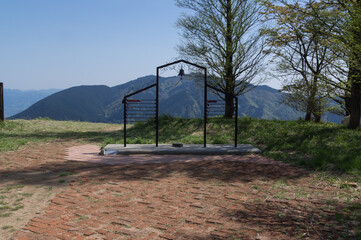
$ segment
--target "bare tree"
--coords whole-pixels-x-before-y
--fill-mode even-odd
[[[210,72],[210,84],[213,86],[222,90],[226,93],[224,97],[226,104],[225,117],[231,118],[234,112],[233,97],[240,95],[249,89],[252,85],[256,85],[260,81],[255,77],[262,69],[262,63],[265,56],[263,50],[262,38],[257,30],[261,16],[259,13],[260,7],[255,0],[176,0],[176,3],[179,7],[193,11],[191,15],[184,14],[178,19],[177,26],[182,30],[183,42],[178,48],[181,55],[187,58],[191,58],[198,63],[207,66]]]

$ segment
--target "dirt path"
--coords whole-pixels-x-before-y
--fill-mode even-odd
[[[77,143],[60,141],[51,143],[37,143],[25,146],[16,151],[11,151],[0,154],[0,240],[8,240],[13,233],[22,228],[34,217],[43,213],[45,208],[50,204],[50,199],[52,199],[59,193],[68,186],[70,181],[76,177],[65,169],[55,167],[59,164],[64,164],[65,150],[69,147]],[[67,163],[72,165],[75,163]]]
[[[285,164],[274,164],[271,160],[256,156],[223,156],[215,161],[189,156],[195,160],[186,162],[183,157],[178,161],[137,164],[105,165],[64,160],[65,149],[75,143],[57,142],[45,146],[40,144],[29,149],[24,148],[16,153],[8,153],[0,155],[1,159],[5,157],[9,163],[1,173],[1,189],[8,189],[7,186],[24,185],[24,187],[11,187],[9,196],[17,191],[34,195],[25,197],[29,203],[22,200],[23,208],[12,212],[11,216],[0,218],[2,240],[13,234],[12,239],[259,239],[356,239],[354,230],[359,222],[351,215],[353,205],[359,202],[360,189],[342,189],[306,172]],[[3,229],[6,224],[14,227]],[[48,191],[51,186],[51,195]]]

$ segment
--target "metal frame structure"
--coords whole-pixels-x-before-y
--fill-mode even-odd
[[[0,121],[4,121],[5,117],[4,119],[4,91],[3,84],[4,83],[0,82]]]
[[[214,100],[208,101],[207,96],[207,87],[219,92],[225,94],[225,92],[212,86],[208,85],[207,80],[207,68],[185,60],[178,60],[171,63],[159,66],[156,69],[156,83],[130,94],[124,96],[122,103],[124,104],[124,147],[126,147],[127,141],[127,136],[126,125],[129,119],[140,120],[146,120],[146,117],[152,114],[154,107],[153,105],[155,101],[155,113],[156,147],[158,147],[159,137],[159,71],[163,68],[165,68],[175,64],[184,63],[202,69],[204,72],[204,118],[203,122],[204,134],[204,147],[206,147],[207,125],[207,115],[209,112],[208,110],[211,106]],[[128,99],[131,97],[156,86],[156,95],[155,100],[150,99]],[[238,123],[238,98],[235,96],[232,97],[235,99],[235,147],[237,147]],[[146,114],[142,113],[137,115],[130,114],[135,111],[146,111],[151,114]]]
[[[189,62],[185,60],[178,60],[171,63],[163,65],[157,67],[156,84],[156,147],[158,147],[159,129],[159,110],[158,112],[159,106],[159,70],[179,63],[184,63],[202,69],[204,72],[204,147],[206,147],[206,131],[207,115],[206,111],[207,111],[207,83],[207,70],[205,67]]]

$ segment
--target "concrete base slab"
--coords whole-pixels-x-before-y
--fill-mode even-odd
[[[261,153],[260,149],[257,148],[249,144],[241,144],[236,147],[234,145],[218,144],[207,144],[207,148],[204,148],[203,144],[184,144],[183,147],[173,147],[172,144],[161,144],[157,147],[153,144],[129,144],[125,147],[120,144],[109,144],[102,149],[104,155],[121,154],[143,154],[166,155],[184,155],[182,154],[191,155],[241,155],[253,153]]]
[[[242,162],[256,164],[264,164],[278,166],[289,166],[289,165],[279,161],[275,161],[272,159],[263,157],[257,154],[229,155],[200,155],[180,154],[176,155],[154,154],[129,154],[107,155],[99,155],[99,146],[87,144],[89,145],[74,146],[67,149],[67,153],[65,159],[71,161],[79,161],[89,163],[110,165],[135,164],[163,164],[186,163],[191,163],[203,161],[227,161]]]

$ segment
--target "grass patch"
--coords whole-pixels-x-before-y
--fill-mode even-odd
[[[10,209],[10,207],[6,205],[0,205],[0,210],[3,210]]]
[[[335,218],[339,225],[343,226],[346,228],[350,229],[354,229],[357,231],[355,232],[356,238],[354,239],[361,239],[361,204],[354,204],[350,206],[344,209],[343,208],[343,212],[338,212],[335,214]],[[348,214],[346,214],[342,213],[344,212]]]
[[[2,227],[3,230],[7,230],[8,229],[13,228],[13,226],[7,225],[6,225]]]
[[[33,196],[33,193],[20,193],[21,196],[25,197],[29,197]]]
[[[11,207],[11,211],[16,211],[25,207],[22,205],[18,205],[14,206],[12,209]]]
[[[245,118],[240,120],[241,141],[247,139],[257,146],[261,147],[265,156],[294,164],[305,166],[312,169],[328,169],[339,170],[361,176],[361,132],[357,130],[349,130],[343,126],[331,123],[316,123],[301,121],[269,121]]]
[[[7,186],[6,189],[8,191],[15,189],[20,189],[24,188],[24,185],[9,185],[11,186]]]
[[[10,213],[0,213],[0,218],[3,218],[8,217],[12,214]]]
[[[72,172],[60,172],[59,175],[60,177],[64,177],[75,174]]]
[[[311,169],[324,170],[336,170],[342,172],[352,173],[360,182],[361,172],[361,131],[357,130],[350,130],[343,126],[332,123],[320,123],[306,122],[301,120],[293,121],[263,120],[246,117],[238,119],[238,143],[249,143],[259,147],[262,151],[264,156]],[[168,116],[161,116],[159,122],[159,143],[166,143],[180,142],[186,144],[198,144],[203,143],[203,119],[191,119],[175,118]],[[234,140],[234,119],[212,118],[207,124],[207,143],[222,144],[232,144]],[[147,122],[134,124],[127,130],[128,143],[155,143],[155,121],[152,119]],[[109,143],[123,143],[122,135],[117,138],[106,138],[103,143],[103,146]]]
[[[203,144],[203,119],[193,119],[175,118],[167,115],[159,116],[159,143],[168,144],[179,142],[186,144]],[[234,120],[230,119],[216,118],[212,118],[207,125],[207,142],[210,144],[224,144],[233,143],[234,137],[231,132]],[[155,144],[155,119],[151,119],[144,123],[137,123],[133,125],[129,125],[127,129],[127,143],[132,144]],[[114,143],[123,144],[123,134],[116,138],[106,138],[102,145],[104,146],[110,143]],[[223,123],[219,124],[221,120]]]
[[[99,123],[63,121],[56,121],[43,118],[39,118],[34,120],[5,120],[4,122],[0,122],[0,152],[14,150],[18,149],[21,146],[28,143],[37,142],[50,141],[58,139],[80,140],[84,139],[87,141],[101,143],[105,137],[119,136],[119,130],[122,125]],[[109,129],[113,130],[115,131],[109,131]]]
[[[317,123],[301,121],[290,121],[262,120],[245,117],[238,119],[238,142],[253,144],[261,149],[264,156],[312,169],[323,170],[330,169],[353,174],[358,177],[357,181],[361,181],[361,130],[350,130],[343,126],[331,123]],[[123,136],[122,125],[97,123],[57,121],[42,119],[34,120],[8,120],[0,123],[0,151],[14,150],[25,143],[41,141],[49,141],[57,139],[69,139],[91,142],[104,146],[109,143],[123,144]],[[180,142],[186,144],[203,144],[203,119],[190,119],[176,118],[169,116],[159,116],[159,143],[169,143]],[[207,143],[222,144],[232,144],[234,140],[234,119],[224,119],[220,117],[209,119],[207,125]],[[146,122],[127,125],[127,143],[155,144],[155,122],[153,118]],[[65,176],[70,173],[63,172],[58,175]]]
[[[78,220],[86,220],[90,217],[84,215],[80,215],[78,218]]]

